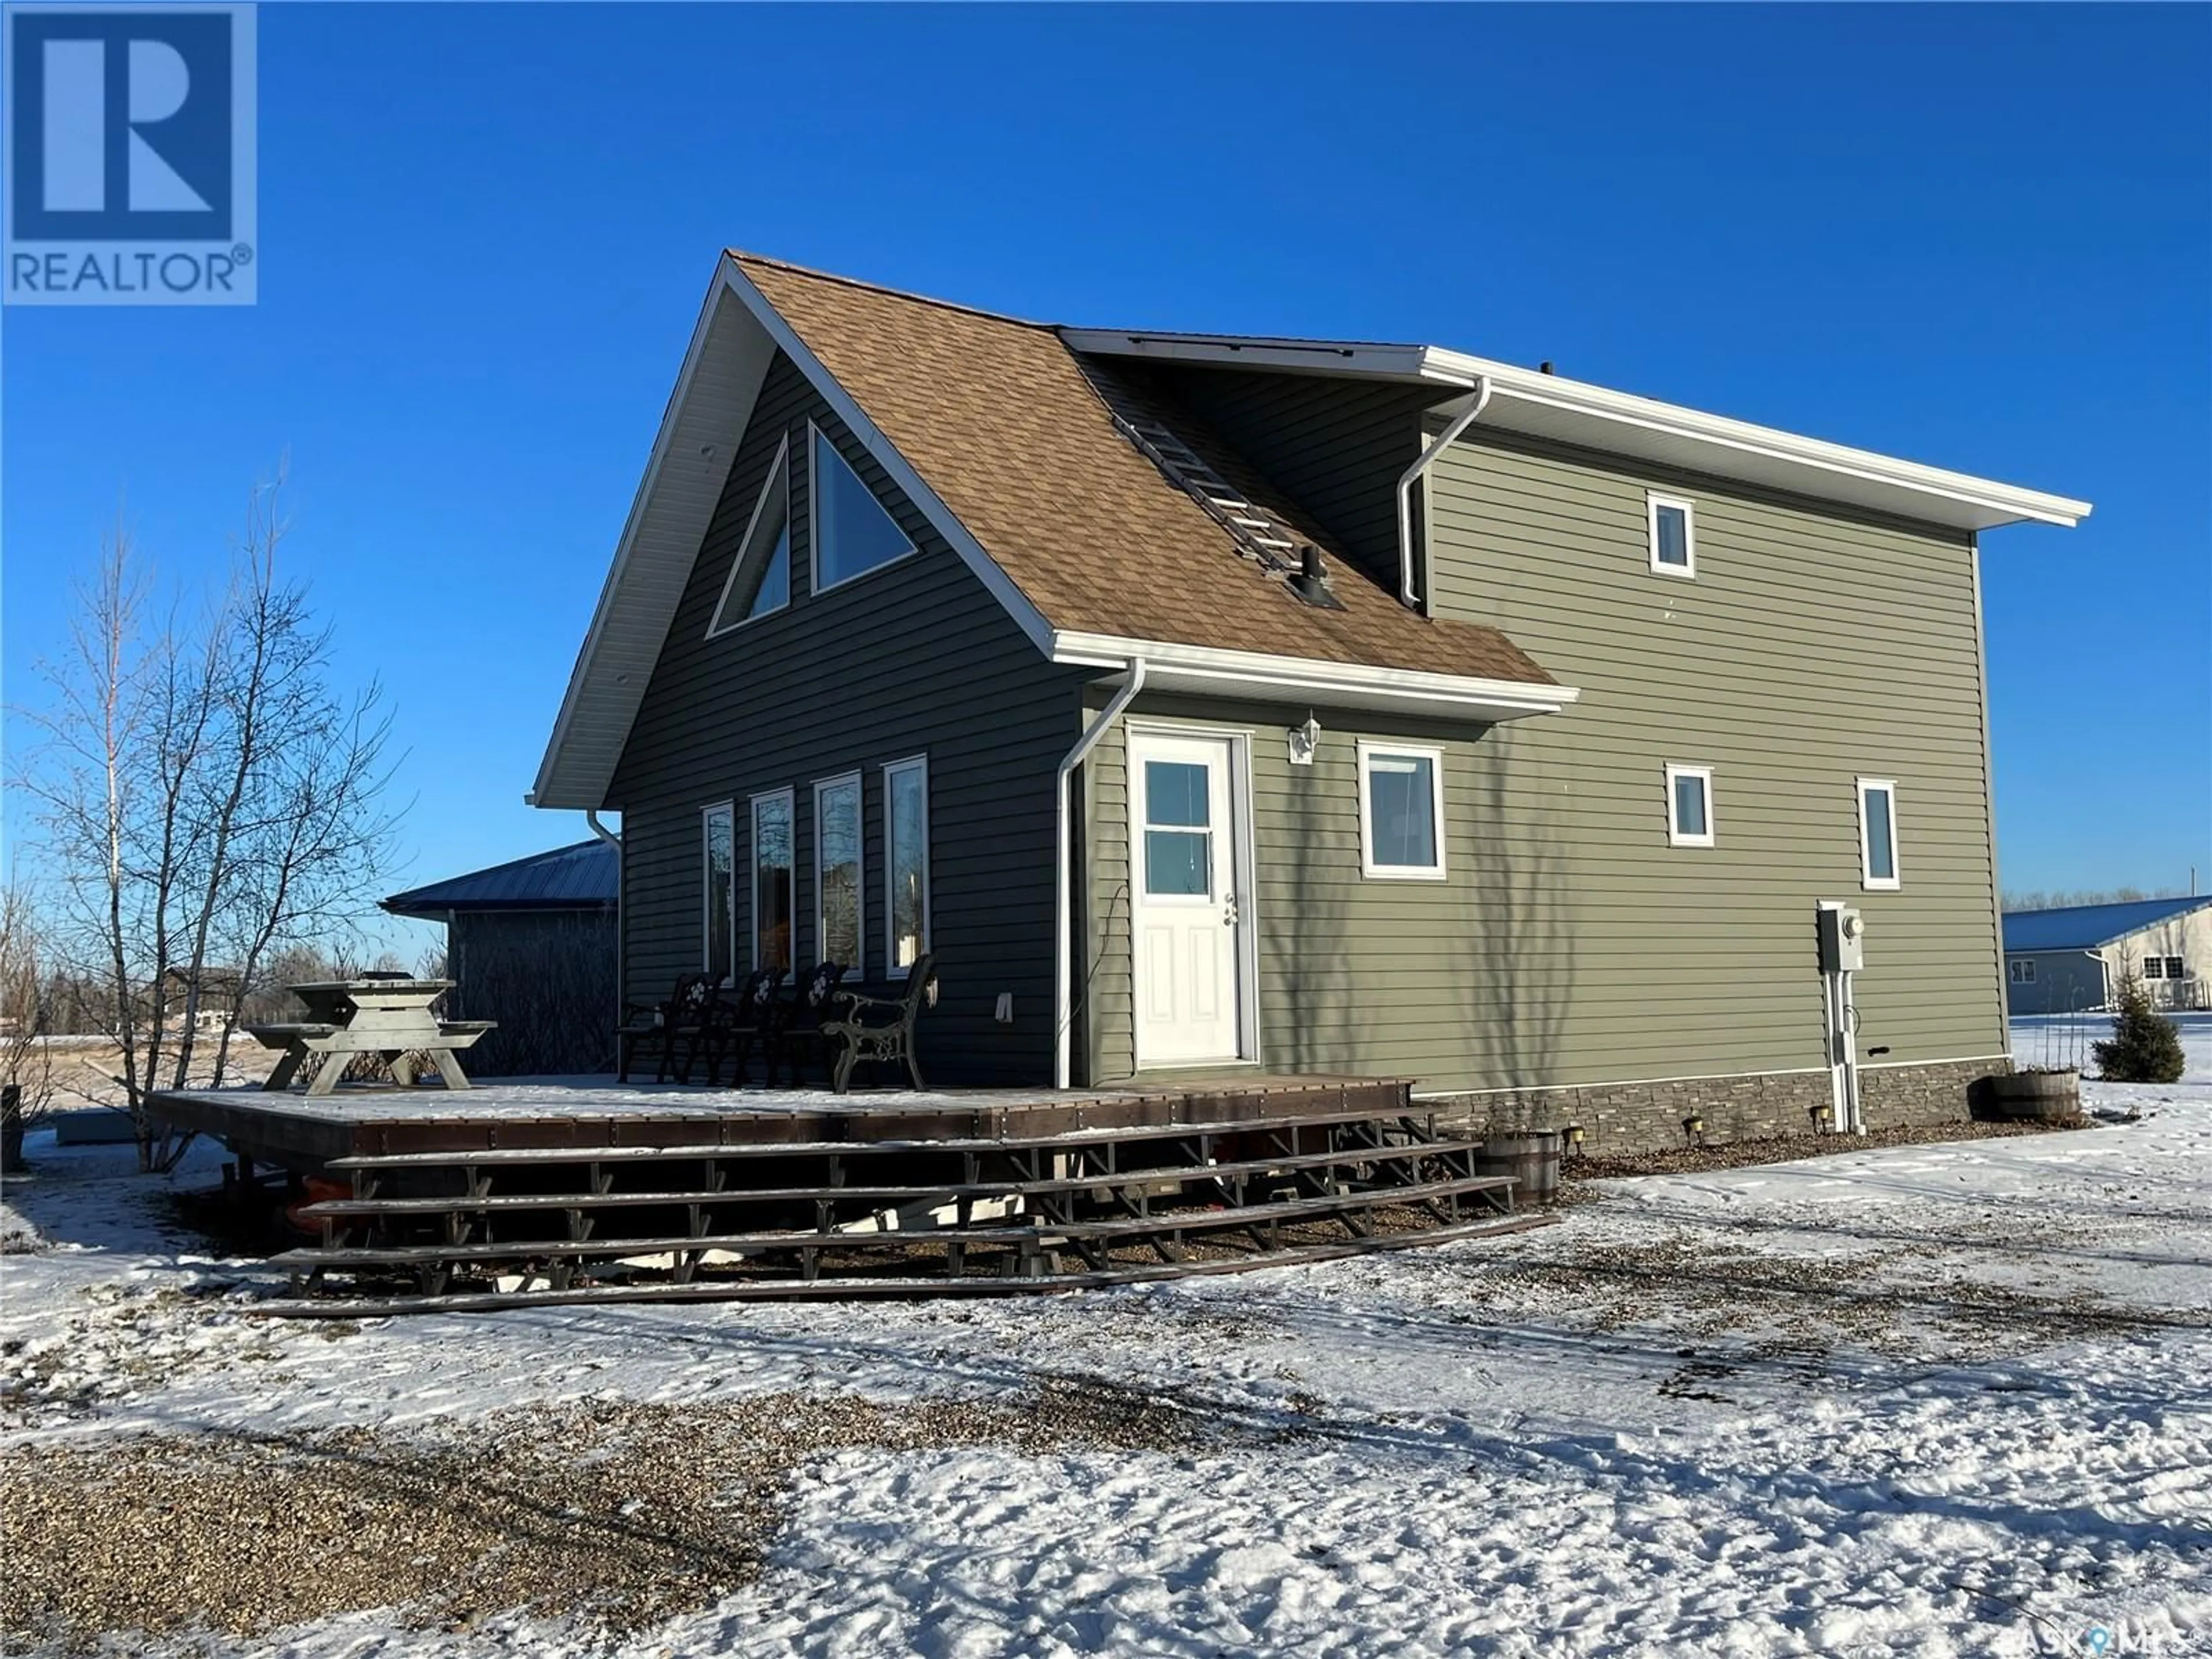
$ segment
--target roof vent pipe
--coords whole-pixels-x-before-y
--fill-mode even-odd
[[[1412,489],[1437,457],[1484,413],[1492,394],[1492,380],[1486,374],[1476,379],[1473,400],[1468,408],[1445,428],[1403,474],[1396,485],[1401,574],[1401,599],[1407,607],[1426,613],[1424,595],[1416,589],[1411,505]]]
[[[1300,569],[1289,578],[1288,584],[1295,594],[1306,604],[1319,608],[1340,610],[1343,607],[1328,586],[1322,553],[1317,547],[1307,544],[1301,550]]]

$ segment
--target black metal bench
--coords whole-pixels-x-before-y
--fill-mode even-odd
[[[802,1066],[810,1060],[819,1061],[827,1072],[830,1058],[824,1037],[825,1023],[834,1013],[847,967],[834,962],[819,963],[793,980],[788,998],[778,1001],[772,1009],[774,1024],[768,1039],[768,1081],[774,1085],[781,1072],[793,1087],[799,1084]]]
[[[846,1093],[854,1066],[864,1060],[879,1063],[902,1061],[915,1091],[926,1088],[915,1049],[915,1028],[922,1007],[935,1003],[936,984],[933,954],[925,953],[911,966],[901,994],[895,997],[878,996],[852,990],[838,993],[846,1012],[820,1026],[823,1040],[836,1050],[830,1082],[835,1092]]]

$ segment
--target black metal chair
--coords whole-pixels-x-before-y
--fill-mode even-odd
[[[829,1054],[822,1036],[823,1022],[833,1015],[840,982],[847,970],[843,964],[823,961],[793,980],[788,997],[776,1003],[775,1027],[768,1048],[769,1082],[775,1084],[779,1071],[787,1070],[789,1086],[798,1086],[804,1061],[817,1059],[827,1072]]]
[[[933,954],[925,952],[911,967],[902,994],[895,998],[875,997],[854,991],[839,994],[846,1010],[821,1027],[823,1040],[837,1048],[831,1079],[833,1091],[846,1093],[854,1067],[862,1060],[882,1063],[902,1060],[915,1090],[926,1088],[915,1048],[915,1025],[923,1007],[934,1005],[937,991]]]
[[[780,1004],[779,989],[785,970],[774,967],[757,970],[745,976],[723,1005],[721,1014],[721,1047],[732,1056],[732,1085],[744,1086],[750,1058],[757,1046],[765,1056],[771,1054]],[[710,1063],[709,1082],[714,1082],[719,1060]]]
[[[710,1083],[714,1076],[720,978],[701,972],[680,975],[671,999],[661,1004],[625,1003],[625,1024],[617,1030],[618,1082],[628,1082],[635,1043],[659,1042],[656,1081],[666,1082],[678,1040],[685,1044],[677,1081],[689,1084],[692,1069],[703,1050],[708,1057]]]

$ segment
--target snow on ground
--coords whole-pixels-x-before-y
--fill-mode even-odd
[[[363,1609],[264,1638],[135,1648],[265,1655],[695,1654],[2025,1654],[2212,1651],[2212,1022],[2191,1022],[2189,1079],[2168,1087],[2085,1085],[2089,1105],[2137,1119],[2057,1134],[1848,1152],[1808,1163],[1609,1182],[1548,1231],[1345,1263],[1085,1295],[976,1304],[581,1308],[333,1325],[260,1321],[245,1312],[266,1270],[221,1258],[167,1217],[164,1184],[127,1175],[129,1148],[32,1146],[37,1176],[9,1189],[6,1229],[35,1228],[48,1247],[0,1259],[0,1445],[100,1448],[134,1431],[222,1437],[364,1425],[404,1434],[455,1429],[514,1405],[642,1401],[693,1409],[781,1393],[896,1401],[1016,1398],[1041,1378],[1111,1379],[1165,1400],[1197,1432],[1171,1448],[842,1447],[801,1463],[761,1577],[722,1601],[617,1643],[537,1616],[427,1632],[391,1610]],[[221,1153],[199,1147],[177,1181],[209,1185]]]

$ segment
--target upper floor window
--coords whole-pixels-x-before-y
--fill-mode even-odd
[[[2031,958],[2013,958],[2008,964],[2009,980],[2015,984],[2033,984],[2036,982],[2037,963]]]
[[[710,638],[786,607],[789,604],[791,545],[788,479],[788,435],[779,445],[708,630]]]
[[[2151,956],[2145,958],[2143,965],[2143,977],[2147,979],[2160,979],[2167,976],[2166,971],[2166,958],[2159,956]]]
[[[1656,572],[1688,577],[1695,575],[1694,515],[1692,505],[1688,501],[1653,493],[1647,495],[1650,568]]]
[[[820,429],[810,424],[812,491],[812,588],[817,593],[912,554],[915,549],[880,501]]]
[[[1679,847],[1711,847],[1715,845],[1711,768],[1668,763],[1663,769],[1666,783],[1669,845]]]
[[[1863,887],[1872,890],[1896,889],[1900,885],[1896,840],[1895,805],[1896,787],[1893,781],[1861,777],[1857,781]]]
[[[1358,749],[1364,874],[1372,878],[1442,879],[1446,874],[1441,787],[1441,750],[1361,743]]]

